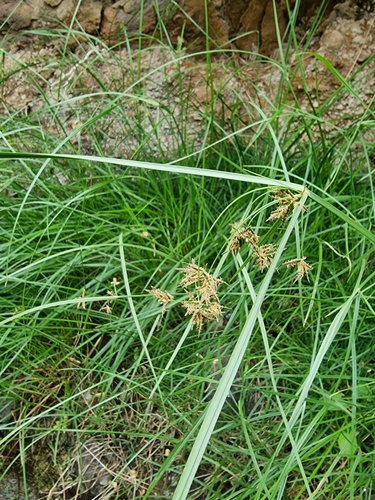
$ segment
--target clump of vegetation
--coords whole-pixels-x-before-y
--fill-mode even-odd
[[[330,113],[336,102],[349,95],[361,103],[356,75],[345,80],[322,56],[316,56],[338,82],[330,97],[320,106],[312,105],[313,95],[303,84],[298,95],[291,84],[297,71],[303,76],[306,47],[299,45],[292,29],[286,52],[280,41],[281,62],[267,60],[268,68],[278,72],[278,92],[267,100],[252,76],[266,62],[257,55],[246,68],[234,67],[231,50],[207,51],[204,65],[200,56],[140,40],[135,50],[130,40],[112,48],[72,30],[42,34],[55,51],[52,58],[37,57],[29,64],[19,60],[3,42],[2,115],[0,138],[2,229],[1,317],[0,482],[11,468],[19,470],[25,491],[35,471],[41,473],[39,449],[53,464],[54,484],[38,481],[39,495],[108,498],[257,498],[370,499],[373,491],[373,410],[374,234],[373,143],[366,137],[374,122],[370,105],[360,116],[347,117],[345,128],[331,122]],[[6,98],[17,76],[27,80],[45,104],[21,110],[8,104]],[[241,390],[229,416],[222,410],[235,380],[244,389],[249,387],[262,396],[262,404],[248,413]],[[208,100],[199,100],[188,83],[193,70],[202,74]],[[222,365],[211,358],[222,350],[227,354]],[[66,39],[77,38],[76,52],[70,52]],[[288,62],[290,47],[294,48],[294,66]],[[215,388],[213,398],[206,398],[206,387]],[[216,76],[220,69],[223,78],[218,86]],[[46,70],[55,70],[50,78],[44,78]],[[214,362],[217,371],[206,369]],[[326,135],[323,125],[332,125]],[[239,89],[248,88],[247,98]]]

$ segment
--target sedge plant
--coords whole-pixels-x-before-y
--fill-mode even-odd
[[[43,52],[25,63],[3,42],[2,104],[0,138],[2,220],[0,353],[1,387],[1,481],[16,469],[26,494],[34,477],[34,488],[46,495],[89,493],[95,487],[83,472],[87,455],[106,465],[109,480],[101,497],[245,499],[317,498],[372,499],[374,473],[373,430],[374,244],[373,133],[373,103],[362,96],[356,71],[346,79],[323,56],[312,54],[338,82],[330,97],[318,107],[300,105],[314,100],[303,79],[303,61],[309,46],[299,46],[292,23],[287,33],[302,76],[302,95],[295,91],[296,66],[291,67],[279,35],[279,60],[251,57],[248,68],[235,67],[233,49],[214,47],[210,38],[203,53],[194,54],[170,44],[160,18],[165,45],[146,38],[129,39],[112,48],[74,28],[35,33],[55,50],[49,59]],[[363,112],[351,118],[345,128],[328,117],[336,102],[350,94]],[[252,77],[266,64],[280,76],[278,92],[270,99]],[[10,104],[11,90],[20,76],[43,105]],[[204,86],[205,102],[191,83],[196,72]],[[361,67],[361,74],[372,67],[370,60]],[[74,53],[68,46],[72,38],[76,44]]]

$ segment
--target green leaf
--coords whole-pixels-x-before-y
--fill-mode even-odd
[[[355,453],[357,448],[357,444],[356,437],[354,433],[355,432],[350,432],[344,431],[346,432],[341,433],[338,439],[338,442],[340,450],[340,454],[346,457],[353,456]]]

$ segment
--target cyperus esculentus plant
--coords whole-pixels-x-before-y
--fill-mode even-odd
[[[269,244],[258,246],[259,236],[249,227],[245,225],[242,229],[239,222],[232,225],[232,235],[227,248],[237,254],[240,248],[240,241],[243,240],[253,249],[252,255],[256,260],[254,265],[259,267],[262,271],[271,264],[278,247],[277,245]],[[304,276],[308,277],[308,273],[313,267],[306,262],[306,257],[301,258],[296,258],[283,263],[286,267],[293,266],[297,266],[297,273],[294,282],[301,280]],[[303,211],[308,210],[304,206]]]
[[[260,267],[261,271],[270,266],[277,250],[277,245],[267,244],[261,246],[254,249],[252,256],[256,259],[255,266]]]
[[[231,237],[226,251],[233,251],[234,255],[240,251],[241,241],[245,241],[253,250],[252,257],[256,259],[254,265],[260,267],[261,271],[270,266],[279,246],[271,244],[258,245],[259,237],[249,226],[245,225],[241,226],[241,222],[232,223]],[[266,222],[271,222],[281,217],[283,224],[293,208],[298,208],[303,192],[295,194],[285,190],[276,190],[273,197],[278,203],[278,208],[272,212]],[[283,264],[286,266],[292,266],[297,265],[297,274],[294,282],[301,280],[312,268],[306,261],[306,257],[289,260]],[[307,207],[303,206],[302,211],[307,213]]]
[[[189,298],[181,303],[186,311],[185,316],[191,316],[192,325],[196,324],[199,333],[204,324],[214,320],[219,321],[223,307],[219,302],[217,291],[219,285],[224,281],[220,278],[216,278],[203,267],[199,266],[193,261],[185,267],[176,269],[185,275],[178,286],[183,288]],[[278,249],[278,245],[270,244],[259,245],[259,237],[252,228],[239,222],[232,224],[231,235],[227,248],[227,252],[231,251],[236,255],[239,251],[243,241],[253,250],[251,256],[255,259],[254,266],[259,267],[262,271],[270,266]],[[284,190],[277,190],[273,196],[280,206],[276,209],[266,221],[271,221],[281,218],[284,223],[292,210],[299,206],[303,192],[294,194]],[[283,264],[287,266],[297,266],[297,274],[294,282],[302,279],[312,268],[304,258],[291,259]],[[163,314],[167,305],[174,299],[168,292],[152,287],[148,292],[156,297],[163,306]],[[193,292],[186,288],[194,286]],[[301,211],[306,212],[307,208],[303,206]]]
[[[185,274],[185,278],[183,278],[179,284],[179,287],[186,287],[197,283],[196,291],[201,302],[207,305],[212,299],[218,301],[217,292],[217,288],[224,280],[216,278],[210,274],[202,267],[196,265],[193,259],[191,264],[187,264],[187,268],[178,268],[177,270]]]

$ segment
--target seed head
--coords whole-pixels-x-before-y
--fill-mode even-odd
[[[183,302],[182,305],[186,310],[185,316],[192,315],[192,323],[197,325],[198,333],[201,331],[203,324],[214,320],[219,321],[220,317],[222,313],[222,307],[219,303],[215,302],[210,302],[207,304],[199,300],[191,293],[187,292],[189,300]]]
[[[259,247],[255,249],[252,255],[256,260],[254,265],[260,267],[261,271],[270,266],[277,250],[277,245],[267,244]]]
[[[236,255],[240,248],[240,241],[242,240],[247,242],[249,246],[252,246],[253,248],[257,248],[259,239],[255,232],[251,228],[247,226],[241,227],[241,223],[233,223],[231,233],[231,238],[228,245],[228,251],[233,251]]]
[[[288,216],[292,209],[298,207],[301,201],[299,201],[303,194],[303,192],[298,193],[294,194],[286,190],[276,190],[272,197],[277,201],[278,207],[271,214],[267,221],[270,222],[275,220],[281,218],[283,223],[285,222]],[[307,213],[307,207],[303,205],[302,211]]]
[[[297,270],[296,277],[294,281],[294,283],[301,280],[304,276],[306,276],[308,280],[308,272],[313,269],[311,265],[310,265],[305,261],[306,257],[301,258],[293,259],[283,263],[283,265],[288,266],[297,266]]]
[[[165,312],[167,304],[171,302],[173,300],[173,296],[167,292],[153,286],[152,285],[151,290],[145,290],[149,293],[153,295],[157,298],[159,303],[163,305],[162,315]]]
[[[201,301],[207,304],[212,300],[210,299],[218,300],[217,293],[217,288],[223,281],[222,279],[216,278],[207,272],[203,267],[197,266],[193,259],[191,264],[187,264],[187,268],[178,268],[179,271],[185,274],[185,278],[183,278],[179,284],[179,287],[187,287],[196,284],[196,290]]]
[[[179,284],[179,287],[187,287],[195,284],[194,294],[185,289],[188,296],[188,300],[184,301],[182,305],[186,310],[185,315],[192,315],[192,323],[197,325],[198,333],[200,332],[204,323],[214,320],[218,321],[223,307],[219,303],[217,292],[218,286],[224,281],[220,278],[216,278],[206,271],[203,267],[197,266],[193,259],[191,264],[187,264],[185,268],[177,269],[186,275]]]

